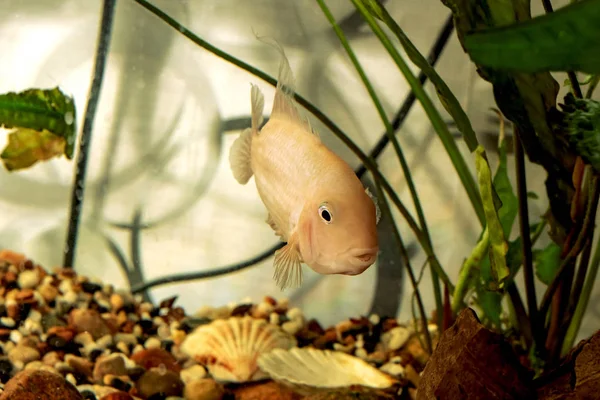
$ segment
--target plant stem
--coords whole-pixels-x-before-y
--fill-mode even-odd
[[[517,192],[519,207],[519,220],[522,245],[524,281],[526,289],[527,306],[529,317],[529,323],[533,340],[538,351],[543,350],[543,335],[542,326],[539,322],[536,297],[533,266],[532,247],[529,225],[529,220],[527,196],[526,173],[525,169],[524,152],[521,141],[519,129],[515,125],[514,132],[514,148],[516,165],[517,185]]]
[[[555,292],[562,280],[564,274],[573,259],[578,255],[587,239],[589,230],[593,227],[595,220],[591,218],[592,214],[595,215],[598,204],[598,200],[594,201],[589,201],[586,210],[582,227],[576,240],[571,249],[563,260],[554,278],[546,290],[540,306],[540,315],[545,316],[548,310],[552,298]],[[598,183],[597,179],[592,179],[591,188],[592,193],[598,191]],[[596,196],[592,196],[592,200],[596,198]]]
[[[454,28],[452,15],[450,14],[446,21],[428,55],[427,61],[432,67],[435,66]],[[403,124],[416,99],[415,92],[411,90],[403,102],[398,112],[392,121],[392,128],[396,133]],[[389,137],[384,133],[368,155],[373,159],[377,159],[389,142]],[[422,70],[418,76],[419,83],[423,86],[427,80],[427,76]],[[357,176],[362,177],[366,171],[365,165],[360,165],[357,171]]]
[[[561,352],[564,356],[573,346],[575,339],[577,336],[591,296],[600,265],[600,236],[596,242],[596,246],[593,258],[590,265],[588,275],[581,291],[575,311],[566,333]]]
[[[454,139],[450,133],[446,124],[424,89],[419,83],[408,66],[387,36],[379,26],[365,6],[360,0],[350,0],[361,13],[371,28],[393,59],[414,92],[417,98],[421,103],[435,130],[443,144],[459,176],[482,226],[485,224],[485,216],[482,203],[476,182],[460,152]]]
[[[79,141],[79,150],[72,190],[69,217],[69,222],[64,251],[63,268],[70,268],[74,266],[77,241],[85,190],[85,183],[89,151],[92,138],[93,125],[99,100],[110,43],[114,12],[116,0],[104,0],[95,58],[94,72],[88,97],[82,130]]]
[[[479,263],[486,253],[489,245],[489,231],[487,225],[483,232],[482,236],[469,256],[464,262],[459,274],[455,290],[452,299],[451,307],[454,314],[457,314],[463,306],[463,300],[469,287],[468,283],[471,281],[472,273],[473,269],[478,266]]]
[[[404,218],[425,252],[432,267],[452,292],[454,287],[438,260],[419,227],[399,198],[391,186],[379,171],[375,163],[366,156],[362,151],[340,128],[316,107],[295,92],[295,100],[318,119],[353,152],[373,175],[374,179],[379,181],[382,187]],[[217,56],[258,77],[273,86],[277,85],[276,79],[261,71],[213,46],[194,34],[181,24],[146,0],[133,0],[152,13],[196,44]]]
[[[506,289],[514,312],[516,317],[516,321],[518,325],[520,332],[524,339],[528,348],[532,345],[533,337],[531,323],[529,319],[522,300],[514,280],[511,280],[507,285]]]
[[[600,75],[595,75],[590,82],[587,89],[585,97],[589,100],[592,96],[594,92],[594,91],[600,82]]]
[[[319,5],[339,39],[361,79],[369,94],[386,129],[386,134],[390,141],[396,153],[414,204],[421,229],[425,238],[431,247],[433,247],[427,224],[412,175],[406,159],[383,107],[373,87],[359,61],[338,24],[323,0],[317,0]],[[442,329],[443,307],[438,275],[432,269],[432,275],[433,287],[435,298],[439,329]]]
[[[399,246],[401,257],[408,273],[414,291],[413,293],[416,299],[421,317],[423,333],[425,335],[426,343],[426,350],[431,354],[433,350],[432,342],[428,327],[427,317],[425,311],[420,292],[418,288],[418,283],[416,278],[407,252],[401,236],[396,224],[394,222],[390,207],[386,197],[379,183],[375,181],[376,188],[378,193],[378,197],[382,200],[383,210],[381,211],[387,213],[391,221],[394,228],[392,232]]]

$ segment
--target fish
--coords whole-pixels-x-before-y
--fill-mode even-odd
[[[236,181],[245,186],[253,176],[260,197],[268,212],[266,222],[285,245],[275,252],[273,279],[281,290],[300,287],[303,280],[302,263],[321,274],[359,275],[376,262],[379,251],[377,227],[380,217],[380,211],[375,197],[362,184],[349,164],[323,144],[318,133],[312,128],[308,119],[302,115],[294,99],[295,80],[283,47],[274,39],[272,45],[277,48],[281,56],[273,105],[269,120],[263,127],[264,96],[256,84],[251,84],[251,126],[243,130],[231,145],[229,155],[230,168]]]

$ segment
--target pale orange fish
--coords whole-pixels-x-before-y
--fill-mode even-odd
[[[282,57],[272,112],[268,123],[259,130],[263,118],[264,98],[258,87],[253,84],[251,90],[251,127],[244,130],[231,146],[229,160],[234,177],[240,184],[246,184],[253,175],[260,196],[268,211],[267,222],[286,245],[275,253],[274,268],[274,278],[281,291],[287,287],[299,287],[302,282],[302,262],[317,272],[323,274],[359,275],[375,262],[379,250],[376,225],[379,219],[379,212],[375,199],[362,184],[348,164],[324,145],[307,120],[300,115],[294,100],[294,78],[283,49],[277,44]]]

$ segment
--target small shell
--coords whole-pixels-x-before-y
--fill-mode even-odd
[[[255,381],[269,377],[259,369],[256,361],[260,355],[275,349],[288,349],[297,346],[296,339],[284,331],[278,326],[269,323],[265,320],[246,317],[231,317],[225,320],[216,320],[209,324],[200,326],[187,336],[181,346],[183,352],[205,366],[215,380],[230,382],[240,382]]]
[[[294,348],[290,350],[277,349],[259,357],[258,364],[263,371],[269,374],[271,378],[296,390],[307,394],[316,389],[326,389],[358,385],[380,389],[386,389],[398,382],[391,377],[381,372],[364,361],[346,353],[328,350],[320,350],[312,348]]]

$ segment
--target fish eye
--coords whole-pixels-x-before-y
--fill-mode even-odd
[[[333,217],[331,212],[328,208],[326,204],[324,204],[319,207],[318,212],[321,218],[326,224],[330,224],[332,221]]]

